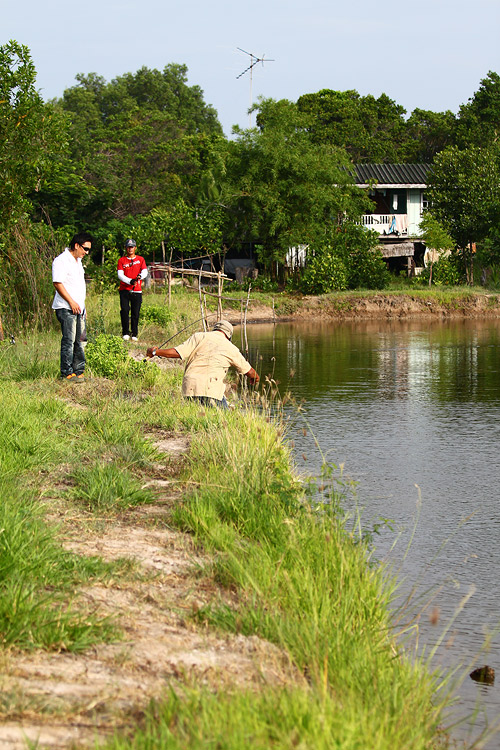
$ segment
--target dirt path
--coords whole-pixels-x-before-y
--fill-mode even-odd
[[[195,622],[191,615],[220,594],[200,570],[207,558],[193,547],[191,538],[168,527],[168,507],[182,499],[172,480],[160,480],[149,483],[157,498],[156,504],[137,508],[106,524],[101,532],[94,530],[85,518],[65,517],[65,509],[55,508],[53,513],[62,524],[66,548],[82,555],[97,555],[106,560],[128,558],[134,561],[137,575],[85,588],[79,600],[84,608],[116,618],[124,636],[119,642],[97,646],[82,654],[36,652],[31,654],[10,652],[2,656],[0,748],[26,750],[30,743],[38,742],[37,748],[92,748],[97,738],[103,739],[117,730],[126,730],[136,726],[151,698],[160,697],[166,686],[195,680],[196,685],[258,687],[266,684],[283,685],[293,679],[292,670],[286,658],[276,647],[257,638],[218,634]],[[160,436],[155,445],[170,458],[188,451],[187,438],[178,436]]]

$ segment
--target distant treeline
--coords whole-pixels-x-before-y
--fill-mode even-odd
[[[77,82],[59,98],[45,103],[36,89],[36,71],[28,48],[12,40],[0,47],[0,243],[8,248],[13,231],[48,233],[58,246],[79,229],[92,231],[96,248],[121,248],[126,237],[133,235],[146,253],[164,246],[180,250],[186,255],[252,245],[263,267],[271,269],[283,261],[289,247],[298,244],[325,245],[333,228],[371,208],[368,197],[352,183],[352,163],[423,162],[434,163],[429,194],[435,215],[458,246],[487,239],[485,228],[497,223],[500,200],[494,180],[499,183],[500,76],[491,71],[457,114],[416,109],[407,117],[404,108],[384,94],[376,97],[326,89],[301,96],[297,101],[261,99],[256,106],[256,128],[247,130],[236,129],[230,138],[225,138],[215,110],[205,103],[200,87],[187,85],[187,67],[170,63],[162,71],[143,68],[107,82],[96,73],[77,75]],[[463,213],[477,216],[470,226],[463,226]],[[478,149],[486,165],[472,167]],[[473,176],[475,201],[472,207],[468,182]],[[499,244],[491,235],[489,248]]]

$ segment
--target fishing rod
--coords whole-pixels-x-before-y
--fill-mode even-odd
[[[216,316],[218,313],[211,313],[200,318],[192,322],[183,328],[179,330],[168,339],[155,349],[162,349],[169,343],[178,335],[186,330],[193,325],[202,321],[210,317]],[[148,358],[144,358],[142,362],[146,362]],[[156,356],[158,355],[153,355]]]

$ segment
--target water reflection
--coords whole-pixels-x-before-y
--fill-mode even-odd
[[[344,464],[347,475],[358,482],[358,495],[367,525],[379,517],[392,518],[401,538],[389,558],[400,571],[402,596],[407,595],[416,580],[422,590],[432,585],[440,585],[435,601],[419,622],[420,643],[432,647],[472,585],[476,591],[437,652],[437,660],[448,667],[470,662],[471,668],[488,662],[500,672],[500,638],[493,636],[488,656],[477,656],[486,635],[500,621],[500,590],[497,583],[500,572],[498,470],[498,449],[500,434],[500,321],[467,321],[440,323],[378,322],[339,324],[310,323],[252,327],[249,332],[250,360],[261,358],[261,373],[273,373],[282,393],[290,390],[297,401],[304,399],[306,415],[314,433],[303,435],[302,425],[293,431],[298,468],[317,473],[322,462],[315,445],[316,438],[331,462]],[[460,711],[471,711],[479,697],[491,719],[499,714],[500,699],[497,686],[480,686],[467,678],[460,689]],[[395,535],[385,529],[377,541],[377,556],[388,557]],[[419,492],[423,501],[409,555],[403,555],[416,523]]]

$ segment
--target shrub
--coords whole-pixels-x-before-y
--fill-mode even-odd
[[[333,248],[325,248],[316,255],[308,264],[301,279],[300,284],[301,290],[307,294],[320,294],[329,292],[335,290],[345,290],[347,287],[347,271],[343,259],[334,254]]]
[[[93,374],[112,379],[124,375],[143,377],[147,375],[152,384],[156,378],[158,371],[156,367],[148,362],[136,361],[129,356],[126,345],[121,338],[108,334],[99,334],[94,341],[88,343],[85,350],[86,362]]]
[[[301,291],[308,293],[323,293],[336,290],[362,288],[379,289],[384,288],[389,284],[390,276],[381,253],[377,248],[378,238],[376,234],[350,222],[345,222],[341,227],[337,227],[332,231],[329,244],[318,247],[312,246],[313,257],[309,260],[302,278],[299,283]]]
[[[149,305],[147,306],[142,306],[141,311],[141,316],[144,321],[164,327],[173,321],[173,314],[170,308],[158,305]]]
[[[432,279],[432,284],[439,286],[456,286],[465,282],[464,273],[462,269],[460,259],[453,255],[447,257],[441,258],[433,264]],[[420,274],[419,279],[422,283],[429,283],[430,268],[428,267]]]

